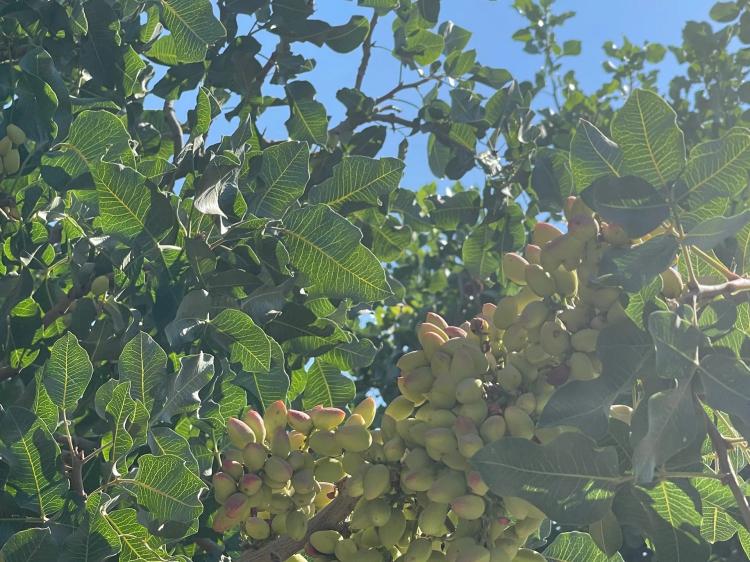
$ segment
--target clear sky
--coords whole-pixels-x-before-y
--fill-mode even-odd
[[[567,59],[585,89],[590,90],[601,84],[605,76],[602,65],[606,58],[600,47],[607,39],[617,43],[624,35],[637,44],[646,40],[678,45],[683,24],[689,20],[706,20],[714,0],[558,0],[555,4],[555,11],[573,10],[578,14],[566,22],[558,40],[581,39],[583,44],[582,55]],[[512,40],[511,35],[525,22],[507,0],[442,0],[440,21],[450,20],[474,33],[468,47],[476,49],[478,60],[487,65],[506,68],[519,80],[531,78],[541,62],[540,58],[525,54],[522,49],[523,44]],[[360,48],[346,55],[334,53],[325,47],[296,43],[294,49],[317,61],[316,69],[299,77],[314,83],[320,99],[329,110],[332,125],[343,117],[343,106],[335,98],[336,91],[343,86],[352,86],[361,55]],[[389,19],[382,19],[374,36],[376,43],[384,48],[374,48],[363,90],[376,98],[398,82],[399,64],[385,48],[393,45]],[[425,136],[419,135],[411,140],[403,186],[414,188],[434,180],[427,165]],[[318,0],[315,17],[335,25],[345,23],[352,14],[370,14],[371,10],[358,7],[353,0]],[[278,139],[287,136],[283,124],[288,116],[282,108],[266,111],[258,125],[266,130],[268,138]],[[235,126],[220,118],[212,127],[209,142],[214,142],[222,134],[228,134]],[[194,104],[196,94],[187,92],[177,104],[178,115],[184,119],[188,108]],[[664,77],[669,77],[680,71],[673,57],[669,52],[661,65]],[[264,54],[270,54],[277,41],[269,33],[257,38],[264,43]],[[381,156],[394,155],[399,139],[392,135],[394,141],[387,144]],[[477,172],[466,177],[465,182],[481,183],[481,176]],[[243,16],[241,27],[249,26],[252,20]],[[283,96],[283,90],[271,88],[268,92]],[[438,182],[441,188],[449,186],[451,182],[444,180]],[[404,106],[412,115],[415,109]]]

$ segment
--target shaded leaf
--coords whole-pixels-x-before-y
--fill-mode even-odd
[[[270,338],[271,344],[271,364],[268,373],[258,375],[251,373],[240,372],[234,382],[250,391],[257,399],[260,407],[264,410],[269,404],[277,400],[285,400],[290,384],[290,379],[286,372],[284,356],[281,346],[274,340]]]
[[[214,376],[214,356],[202,352],[194,355],[185,356],[180,358],[180,367],[170,386],[165,403],[158,417],[162,420],[167,421],[175,415],[189,412],[197,409],[200,404],[200,398],[198,393]]]
[[[60,559],[61,562],[99,562],[107,559],[119,553],[121,549],[120,539],[115,531],[107,522],[102,513],[105,508],[105,496],[99,491],[87,497],[85,504],[85,517],[83,522],[66,541],[64,550]]]
[[[639,238],[650,232],[663,223],[670,215],[669,207],[665,199],[646,181],[634,176],[617,177],[613,176],[605,176],[598,179],[582,192],[581,196],[587,205],[609,223],[614,223],[620,226],[626,231],[630,238]]]
[[[491,490],[498,495],[522,497],[536,506],[550,518],[562,524],[587,524],[601,519],[609,510],[617,487],[627,480],[619,475],[616,450],[611,447],[596,449],[594,441],[577,432],[565,432],[544,446],[522,438],[507,437],[485,446],[471,458],[471,463],[480,473]]]
[[[60,449],[44,423],[30,411],[16,406],[6,408],[0,424],[0,438],[5,446],[4,459],[11,468],[7,483],[17,490],[15,498],[18,503],[45,518],[52,516],[63,507],[69,482],[63,477],[61,455]]]
[[[3,546],[0,550],[0,560],[3,562],[46,562],[57,559],[58,552],[58,548],[52,537],[51,532],[49,528],[31,528],[20,531],[12,536]]]
[[[745,424],[750,424],[750,370],[745,363],[735,357],[718,354],[711,354],[702,359],[698,368],[698,373],[703,385],[705,400],[711,407],[739,417]]]
[[[177,55],[181,63],[202,62],[206,56],[207,48],[226,36],[226,31],[221,23],[214,17],[209,0],[160,0],[162,9],[161,20],[170,32]]]
[[[290,110],[290,117],[285,123],[291,138],[313,144],[325,145],[327,138],[328,119],[325,107],[322,103],[314,100],[315,90],[309,82],[299,81],[288,84],[286,88]]]
[[[148,432],[148,441],[149,447],[154,454],[158,456],[165,455],[173,455],[185,460],[186,464],[193,472],[197,473],[199,469],[198,463],[193,453],[187,440],[169,427],[155,427]]]
[[[736,215],[728,217],[718,216],[699,223],[689,230],[686,234],[684,243],[705,250],[710,250],[722,242],[727,238],[734,236],[750,222],[750,210]]]
[[[627,292],[637,292],[671,265],[677,253],[678,245],[677,239],[670,235],[662,235],[649,239],[645,243],[629,248],[610,247],[604,254],[600,270],[608,284],[618,284]]]

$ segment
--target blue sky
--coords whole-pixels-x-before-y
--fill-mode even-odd
[[[678,45],[683,24],[689,20],[706,20],[713,0],[558,0],[555,4],[557,12],[568,10],[577,11],[577,16],[567,21],[558,39],[581,39],[584,49],[580,56],[568,59],[569,68],[574,69],[584,88],[591,90],[601,83],[605,76],[601,63],[606,59],[600,47],[607,39],[617,43],[624,35],[637,44],[646,40]],[[522,44],[512,40],[510,35],[525,23],[508,0],[442,0],[440,21],[450,20],[474,33],[468,47],[476,49],[478,61],[490,66],[506,68],[519,80],[531,78],[541,63],[540,58],[523,53]],[[330,111],[332,125],[343,118],[343,106],[335,98],[336,91],[343,86],[352,86],[361,55],[360,48],[346,55],[334,53],[325,47],[297,43],[294,50],[316,60],[316,69],[299,77],[313,83],[320,99]],[[399,64],[386,49],[374,48],[363,89],[366,93],[376,97],[388,90],[398,82]],[[425,136],[411,137],[403,186],[413,188],[435,180],[427,165]],[[335,25],[345,23],[352,14],[371,15],[371,10],[359,8],[353,0],[318,0],[316,17]],[[279,139],[287,136],[283,124],[288,115],[283,109],[272,109],[262,116],[259,125],[269,138]],[[381,19],[374,37],[377,44],[387,48],[393,44],[389,19]],[[220,135],[230,133],[236,125],[219,118],[212,127],[209,142],[214,142]],[[183,119],[195,100],[195,93],[185,93],[177,104],[178,115]],[[670,53],[661,64],[665,78],[680,71]],[[270,54],[277,41],[271,34],[256,37],[264,43],[264,54]],[[381,156],[394,155],[400,136],[390,135],[392,140],[386,146]],[[481,175],[473,172],[463,180],[467,183],[482,183]],[[447,180],[437,180],[441,190],[453,183]],[[270,87],[267,92],[283,96],[283,90]],[[243,16],[241,27],[249,26],[252,20]],[[416,109],[403,105],[405,112],[411,115]],[[405,80],[412,80],[416,75],[406,73]]]

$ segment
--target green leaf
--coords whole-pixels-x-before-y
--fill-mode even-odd
[[[541,209],[547,211],[559,211],[563,206],[565,199],[574,192],[574,186],[573,175],[570,168],[570,156],[568,152],[562,150],[543,147],[537,150],[530,181],[531,187],[538,196]]]
[[[576,427],[592,437],[601,438],[606,433],[609,408],[620,393],[631,387],[633,381],[653,359],[653,343],[648,334],[641,330],[630,320],[623,320],[607,326],[601,330],[597,340],[597,354],[602,364],[602,371],[599,377],[590,381],[570,381],[555,391],[543,410],[538,423],[541,428],[562,425]]]
[[[481,225],[472,231],[462,246],[462,259],[467,269],[475,278],[484,279],[488,277],[500,269],[501,261],[501,257],[496,248],[496,242],[497,232],[489,225]]]
[[[69,482],[63,477],[62,468],[61,452],[56,442],[44,423],[30,411],[16,406],[9,406],[5,410],[0,427],[0,438],[5,446],[4,459],[10,467],[10,473],[7,482],[9,486],[17,491],[15,499],[18,504],[39,514],[42,519],[52,516],[63,507]]]
[[[626,292],[637,292],[655,278],[672,264],[678,249],[678,243],[676,237],[669,235],[662,235],[649,239],[645,243],[629,248],[610,247],[605,253],[602,260],[600,270],[608,284],[620,285]]]
[[[728,512],[736,509],[736,504],[732,492],[721,481],[711,478],[695,478],[690,482],[700,495],[701,505],[701,523],[700,528],[701,536],[707,541],[712,544],[729,540],[735,535],[741,525]]]
[[[555,539],[543,552],[545,558],[550,562],[622,562],[623,559],[619,552],[610,557],[600,550],[589,534],[579,532],[569,532],[559,534]]]
[[[103,447],[102,451],[105,458],[109,462],[114,473],[122,472],[127,469],[127,464],[124,460],[127,454],[131,452],[134,446],[142,444],[145,440],[145,433],[149,418],[148,411],[142,401],[131,398],[131,381],[127,380],[116,385],[105,407],[105,411],[112,423],[111,433],[104,436],[102,440]]]
[[[234,309],[224,309],[218,315],[211,319],[210,324],[220,341],[230,352],[230,362],[239,363],[245,371],[265,373],[269,371],[271,356],[271,341],[262,329],[254,323],[252,319],[242,311]]]
[[[199,466],[187,440],[169,427],[155,427],[148,432],[148,443],[152,453],[158,456],[165,455],[173,455],[185,460],[186,464],[193,472],[198,473]]]
[[[72,333],[68,332],[54,343],[50,349],[50,357],[45,367],[43,378],[44,386],[50,397],[58,407],[68,413],[73,412],[91,380],[93,372],[93,366],[86,352]]]
[[[359,15],[354,15],[346,24],[339,26],[331,26],[328,30],[325,36],[325,42],[328,47],[338,53],[348,53],[355,49],[362,44],[368,33],[370,28],[369,21],[366,17]]]
[[[622,172],[638,176],[646,180],[659,189],[664,188],[679,175],[685,164],[685,150],[684,135],[677,125],[675,111],[660,97],[652,91],[635,89],[623,107],[616,113],[611,126],[613,139],[621,147],[623,154],[623,163]]]
[[[163,389],[166,372],[167,355],[161,347],[150,335],[140,331],[136,336],[127,342],[123,348],[118,361],[118,372],[120,381],[127,381],[131,382],[130,393],[134,399],[139,400],[151,410],[157,398],[163,397]]]
[[[180,358],[180,368],[173,380],[167,393],[167,398],[158,418],[164,421],[169,421],[173,416],[190,412],[197,409],[200,403],[199,391],[214,377],[214,356],[202,352],[194,355],[185,356]]]
[[[134,169],[117,164],[101,163],[93,170],[98,195],[101,225],[104,233],[119,236],[127,240],[133,239],[142,232],[148,231],[147,218],[151,205],[151,196],[144,177]]]
[[[663,378],[690,379],[698,367],[698,347],[703,343],[704,337],[700,330],[671,311],[657,311],[650,314],[648,321],[648,329],[654,340],[655,352],[655,372]]]
[[[734,236],[744,227],[750,222],[750,210],[748,210],[736,215],[727,217],[718,216],[697,224],[686,233],[684,243],[705,250],[710,250],[722,242],[727,238]]]
[[[653,394],[648,399],[647,405],[648,417],[648,430],[638,439],[638,432],[634,427],[633,438],[635,443],[633,459],[634,473],[639,482],[649,482],[653,480],[656,467],[660,466],[692,444],[704,429],[703,420],[693,399],[692,380],[698,365],[698,349],[704,337],[699,330],[672,312],[658,310],[649,316],[649,331],[654,339],[656,363],[654,371],[663,377],[676,379],[676,386]]]
[[[669,481],[661,481],[649,490],[635,486],[627,488],[617,495],[614,506],[615,513],[622,524],[638,529],[653,541],[657,559],[672,562],[704,562],[709,559],[710,547],[700,536],[701,514],[697,511],[693,499],[677,483]]]
[[[398,187],[403,174],[404,164],[401,160],[390,158],[375,159],[362,156],[344,156],[341,162],[334,167],[333,176],[311,190],[310,197],[310,203],[325,203],[337,209],[347,203],[358,203],[373,206],[377,206],[382,203],[382,199]]]
[[[44,165],[60,168],[72,179],[86,172],[93,171],[98,167],[102,159],[109,162],[122,162],[126,164],[134,164],[132,151],[129,144],[131,139],[125,126],[119,118],[110,112],[101,110],[93,111],[88,110],[80,112],[72,124],[67,138],[57,146],[58,151],[50,153],[43,158]]]
[[[290,116],[285,124],[291,138],[300,141],[305,141],[311,144],[325,145],[327,141],[328,116],[324,104],[314,100],[315,90],[309,82],[303,81],[291,82],[286,87],[286,91],[289,102]]]
[[[429,65],[440,57],[444,47],[444,41],[443,37],[427,30],[421,29],[416,32],[411,34],[407,37],[405,46],[407,51],[413,56],[416,63],[423,66]]]
[[[241,372],[235,380],[235,383],[250,391],[258,400],[260,408],[263,410],[271,403],[278,400],[285,400],[290,384],[290,380],[285,369],[285,363],[283,351],[281,347],[274,339],[270,339],[272,344],[271,351],[271,365],[268,373],[260,375]]]
[[[107,522],[115,532],[121,542],[121,551],[119,557],[119,562],[175,562],[175,557],[169,555],[158,538],[150,533],[146,527],[138,520],[136,510],[131,508],[120,508],[104,515]]]
[[[604,176],[596,180],[580,194],[587,205],[609,223],[613,223],[620,226],[626,231],[630,238],[639,238],[650,232],[663,223],[670,215],[669,206],[662,196],[646,181],[634,176],[617,177],[613,176]]]
[[[248,202],[250,211],[260,217],[278,218],[283,216],[287,209],[304,193],[309,177],[309,145],[305,142],[288,141],[269,147],[263,151],[259,180]]]
[[[192,130],[192,134],[195,136],[206,134],[210,127],[212,117],[211,112],[211,103],[208,90],[201,86],[198,91],[195,112],[195,124]]]
[[[29,528],[21,531],[10,537],[0,550],[0,561],[5,562],[48,562],[52,560],[57,560],[58,552],[58,548],[52,537],[50,528]]]
[[[750,130],[736,127],[731,129],[721,138],[699,144],[692,149],[683,175],[676,191],[676,200],[683,206],[695,210],[713,199],[725,197],[729,198],[738,196],[747,184],[747,175],[750,170]]]
[[[106,497],[100,492],[96,492],[88,497],[85,502],[85,517],[82,524],[67,538],[60,562],[99,562],[115,555],[121,551],[120,539],[114,530],[107,522],[102,513],[105,509]]]
[[[448,197],[437,199],[435,208],[430,211],[430,217],[434,222],[435,226],[441,230],[455,230],[460,226],[473,226],[476,222],[478,218],[480,209],[480,196],[477,191],[470,190],[456,193]]]
[[[283,228],[284,240],[291,262],[305,277],[304,283],[315,293],[335,298],[350,298],[357,302],[370,302],[384,299],[391,294],[383,269],[375,256],[361,244],[361,231],[344,218],[325,205],[313,205],[290,211],[285,219]]]
[[[590,122],[580,119],[572,139],[570,147],[570,167],[573,177],[575,187],[579,192],[587,187],[600,177],[610,175],[619,176],[622,165],[623,155],[622,151],[618,145],[608,138]]]
[[[161,0],[162,11],[161,20],[164,25],[171,33],[180,63],[201,62],[205,59],[207,48],[225,37],[226,31],[223,25],[214,17],[209,0]]]
[[[369,366],[375,358],[377,350],[373,343],[367,339],[356,340],[338,344],[330,350],[320,356],[321,361],[327,362],[342,370],[351,371]]]
[[[565,432],[544,446],[522,438],[504,438],[487,445],[474,455],[470,461],[493,492],[499,495],[521,497],[535,505],[548,517],[562,524],[587,524],[601,519],[610,509],[616,488],[627,480],[619,475],[616,450],[611,447],[596,449],[594,441],[577,432]]]
[[[736,1],[721,1],[715,3],[712,7],[709,13],[710,17],[717,22],[727,23],[736,19],[740,13],[740,7]]]
[[[356,391],[354,383],[352,379],[343,375],[338,368],[317,358],[308,371],[307,382],[302,399],[304,408],[309,409],[316,405],[329,406],[342,406],[354,399]]]
[[[698,368],[698,373],[703,385],[705,400],[710,406],[738,417],[746,424],[750,424],[750,368],[738,358],[721,354],[710,354],[702,359]]]
[[[182,458],[172,455],[159,455],[146,454],[139,457],[138,468],[134,478],[120,480],[135,497],[138,504],[158,520],[164,522],[191,523],[199,517],[204,509],[198,497],[206,487],[202,480],[192,472]]]

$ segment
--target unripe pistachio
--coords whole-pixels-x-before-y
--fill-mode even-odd
[[[272,436],[279,427],[284,428],[287,423],[287,409],[285,404],[282,400],[278,400],[269,405],[266,409],[263,416],[264,424],[266,429],[267,435]]]
[[[612,223],[602,223],[601,226],[602,237],[605,242],[613,246],[625,246],[630,245],[631,241],[625,230],[619,225]]]
[[[218,504],[222,504],[233,494],[237,491],[237,486],[234,478],[229,475],[222,472],[218,472],[213,475],[212,480],[214,492],[214,496]]]
[[[374,525],[379,527],[387,523],[391,515],[392,508],[389,502],[382,498],[377,498],[366,503],[366,507],[370,520]]]
[[[411,541],[405,554],[404,562],[427,562],[432,551],[432,540],[424,537],[418,537]]]
[[[13,144],[17,146],[21,145],[25,143],[27,139],[25,132],[21,128],[14,124],[8,124],[6,128],[6,133],[7,137],[11,140]]]
[[[454,432],[450,429],[443,427],[429,428],[424,435],[425,444],[428,448],[440,453],[447,453],[457,449],[457,441]]]
[[[265,440],[267,432],[263,418],[259,412],[251,409],[247,411],[243,417],[243,421],[252,429],[254,434],[255,434],[257,443],[262,444]]]
[[[287,458],[292,450],[287,431],[282,427],[278,427],[271,436],[270,443],[270,449],[272,454],[281,458]]]
[[[537,401],[536,396],[532,393],[528,392],[520,395],[516,400],[515,405],[520,408],[526,412],[530,415],[536,411]]]
[[[265,473],[278,482],[285,482],[291,479],[293,472],[292,468],[287,461],[279,457],[271,456],[266,461],[264,467]]]
[[[337,439],[335,433],[331,430],[314,430],[310,435],[308,442],[310,449],[319,455],[324,456],[339,457],[342,453],[342,448]]]
[[[391,486],[391,478],[390,471],[387,466],[380,464],[374,464],[367,469],[363,477],[364,497],[368,500],[373,500],[379,497],[389,491]]]
[[[419,526],[424,534],[432,536],[441,536],[446,533],[445,521],[450,505],[441,503],[431,502],[422,511],[418,519]]]
[[[551,296],[555,293],[555,284],[552,278],[541,266],[534,264],[530,264],[526,267],[525,276],[528,286],[534,293],[543,298]]]
[[[263,481],[257,474],[251,473],[242,475],[238,486],[240,491],[246,495],[251,496],[257,494],[263,486]]]
[[[544,323],[541,328],[540,337],[540,344],[545,352],[553,356],[560,356],[567,352],[570,348],[570,335],[565,328],[560,320],[552,320]]]
[[[473,494],[480,496],[485,496],[489,490],[488,486],[484,481],[479,472],[475,470],[472,470],[466,473],[466,480],[469,488]]]
[[[372,445],[372,437],[370,431],[363,425],[344,425],[336,430],[336,439],[338,443],[345,451],[360,452],[366,451]]]
[[[323,430],[330,430],[336,428],[344,421],[346,414],[343,410],[333,407],[328,407],[316,406],[308,412],[315,428]]]
[[[520,285],[527,285],[525,274],[526,267],[530,264],[527,260],[518,254],[513,252],[503,254],[502,260],[503,274],[511,281]]]
[[[485,502],[482,497],[471,494],[468,494],[454,499],[451,503],[451,509],[461,518],[470,520],[477,519],[483,515],[485,510]]]
[[[300,410],[289,409],[287,412],[287,420],[289,425],[294,429],[305,435],[309,434],[313,427],[313,423],[311,417],[306,412],[298,411]]]
[[[588,241],[597,237],[599,233],[599,226],[597,221],[589,214],[579,214],[569,218],[568,225],[568,231],[570,236],[580,241]]]
[[[557,293],[563,297],[570,297],[575,296],[578,290],[578,278],[575,271],[569,271],[565,269],[558,268],[551,273],[552,277],[555,283]]]
[[[414,407],[414,403],[413,403],[403,396],[398,396],[386,407],[385,414],[398,421],[406,419],[413,411]]]
[[[661,291],[665,298],[676,299],[680,298],[684,290],[684,284],[680,274],[676,269],[670,267],[660,274],[662,285],[662,289]]]
[[[266,520],[258,517],[248,517],[245,522],[245,531],[251,539],[260,541],[267,539],[270,535],[271,530],[269,525]]]
[[[395,365],[404,372],[419,367],[429,365],[429,361],[423,350],[415,350],[407,353],[401,356]]]
[[[93,280],[91,284],[91,293],[96,296],[99,296],[105,294],[109,288],[110,281],[108,276],[104,275],[100,275]],[[231,435],[230,438],[231,441]]]
[[[591,360],[587,354],[582,352],[574,352],[571,356],[568,362],[570,369],[570,377],[575,380],[589,380],[596,378],[597,374],[591,361]]]
[[[588,328],[580,330],[571,336],[571,346],[577,351],[590,353],[596,351],[596,346],[598,338],[599,332],[600,331]]]
[[[368,427],[372,424],[375,418],[377,408],[377,404],[374,398],[370,396],[367,396],[356,406],[352,412],[354,414],[359,414],[363,419],[365,427]]]
[[[294,491],[303,494],[307,494],[315,491],[316,484],[313,469],[307,468],[294,472],[291,481]]]
[[[441,472],[431,485],[427,493],[427,497],[432,501],[440,503],[448,503],[460,496],[466,494],[467,490],[464,473],[455,470],[447,469]]]
[[[456,397],[458,401],[463,404],[474,402],[482,399],[485,393],[482,381],[480,379],[468,378],[458,383],[456,390]]]
[[[541,256],[541,246],[534,244],[527,244],[524,251],[524,256],[529,263],[536,264],[540,264]]]
[[[236,492],[226,499],[223,505],[224,511],[229,518],[234,519],[244,519],[250,514],[251,508],[248,502],[248,498],[244,493]]]
[[[305,536],[308,524],[307,519],[301,511],[297,510],[292,510],[287,514],[285,522],[286,526],[286,535],[295,541],[302,540]]]
[[[8,136],[4,136],[4,137],[0,139],[0,157],[4,156],[11,150],[12,146],[12,141]]]
[[[479,429],[481,437],[485,442],[490,443],[499,440],[505,435],[506,429],[506,424],[504,418],[499,415],[491,415],[481,425]]]
[[[534,225],[532,236],[532,240],[533,244],[540,246],[540,247],[557,238],[563,236],[563,232],[553,225],[548,223],[539,222]]]
[[[509,406],[504,409],[503,416],[506,423],[506,427],[509,434],[514,437],[519,437],[527,439],[531,439],[534,434],[534,424],[527,412],[516,406]]]
[[[519,300],[514,296],[509,297],[505,297],[499,301],[493,317],[493,324],[499,329],[506,329],[512,325],[517,319],[521,309]]]
[[[342,540],[341,534],[334,530],[320,530],[322,531],[317,531],[311,534],[309,540],[314,549],[323,554],[333,554],[336,545],[338,541]]]
[[[407,372],[402,375],[403,380],[402,382],[403,386],[407,389],[410,394],[423,394],[429,392],[433,384],[434,378],[430,367],[421,367],[411,371]]]
[[[547,559],[541,554],[531,549],[521,548],[518,552],[512,562],[546,562]]]
[[[251,471],[256,471],[261,469],[264,465],[268,456],[266,449],[260,443],[250,443],[244,447],[242,452],[243,462],[246,467]]]
[[[212,529],[219,534],[225,534],[240,523],[240,519],[231,518],[226,514],[222,507],[215,514],[212,523]]]
[[[222,462],[222,471],[230,476],[235,480],[239,480],[242,476],[244,472],[242,464],[236,461],[228,459],[224,459]]]
[[[482,438],[477,434],[466,434],[458,437],[458,450],[462,456],[468,459],[473,457],[484,445]]]
[[[19,151],[16,149],[10,149],[8,153],[2,156],[2,161],[5,175],[11,175],[17,173],[20,169],[21,160]]]

